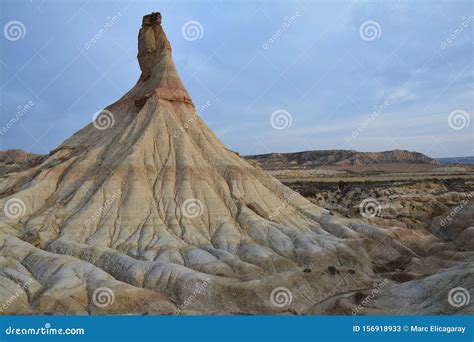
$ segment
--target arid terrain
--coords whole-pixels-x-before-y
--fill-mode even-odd
[[[67,139],[47,155],[37,157],[18,150],[0,153],[0,308],[3,314],[81,314],[230,315],[411,314],[473,314],[474,254],[473,180],[471,167],[441,164],[425,156],[404,151],[367,156],[359,153],[324,153],[324,163],[313,161],[311,155],[295,161],[278,161],[266,172],[261,160],[246,159],[227,149],[200,117],[176,70],[170,44],[163,30],[159,12],[144,16],[138,36],[138,62],[141,74],[135,86],[116,102],[108,106],[89,124]]]
[[[433,246],[429,243],[405,258],[386,264],[374,263],[374,272],[387,279],[370,290],[353,293],[326,301],[323,312],[333,314],[346,314],[355,302],[378,296],[389,280],[401,284],[406,283],[407,288],[412,280],[420,279],[448,265],[458,264],[465,254],[472,257],[474,242],[474,168],[470,162],[470,158],[446,158],[446,164],[421,154],[407,151],[389,151],[378,153],[340,151],[311,151],[296,153],[276,153],[245,157],[311,201],[335,214],[350,218],[360,218],[380,227],[402,227],[420,232],[425,236],[435,235],[439,240]],[[381,314],[385,311],[376,307],[368,308],[364,307],[365,313]],[[361,313],[358,309],[352,313]]]
[[[21,150],[7,150],[3,151],[0,151],[0,176],[6,174],[23,170],[31,167],[40,163],[44,156],[26,152]]]

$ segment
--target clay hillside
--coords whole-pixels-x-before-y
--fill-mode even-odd
[[[3,314],[287,314],[352,314],[355,309],[358,314],[473,314],[472,306],[453,307],[447,300],[447,292],[455,286],[471,288],[474,281],[473,245],[465,245],[474,232],[467,224],[450,236],[394,226],[381,228],[364,220],[339,216],[314,204],[225,147],[198,115],[191,99],[177,73],[170,44],[163,30],[159,12],[144,16],[138,36],[138,62],[141,74],[135,86],[121,98],[109,106],[91,123],[74,134],[33,167],[0,176],[0,270],[0,302],[10,302],[1,308]],[[381,285],[384,289],[371,298],[370,305],[357,309],[363,298]]]

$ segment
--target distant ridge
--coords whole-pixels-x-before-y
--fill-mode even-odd
[[[457,157],[439,158],[435,159],[441,163],[446,164],[466,165],[474,165],[474,156],[468,156],[464,157]]]
[[[245,156],[245,158],[256,161],[265,169],[279,169],[283,164],[288,168],[294,167],[301,168],[309,168],[317,166],[329,165],[340,166],[347,166],[368,165],[382,163],[406,163],[429,164],[439,164],[440,162],[427,156],[422,153],[396,149],[396,150],[377,152],[360,152],[353,150],[319,150],[290,153],[275,153]]]
[[[13,149],[9,150],[0,150],[0,162],[7,164],[34,164],[38,162],[43,156],[38,154],[27,152],[20,149]]]
[[[20,149],[11,149],[9,150],[0,150],[0,175],[7,173],[19,171],[36,165],[41,162],[44,156],[37,154],[27,152]]]

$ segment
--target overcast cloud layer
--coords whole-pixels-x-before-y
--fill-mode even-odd
[[[228,147],[243,154],[324,149],[354,149],[364,151],[378,151],[398,148],[419,151],[433,157],[474,155],[474,48],[473,44],[474,14],[472,1],[386,1],[382,2],[322,1],[261,2],[253,1],[198,1],[193,2],[159,1],[148,2],[104,1],[16,1],[2,1],[0,15],[2,27],[0,65],[1,74],[0,149],[19,148],[38,153],[47,153],[80,128],[91,122],[94,113],[115,101],[134,85],[140,73],[136,57],[138,31],[143,14],[159,10],[163,16],[163,25],[171,43],[178,70],[197,107],[205,106],[201,116]],[[20,38],[7,31],[12,21],[19,21]]]

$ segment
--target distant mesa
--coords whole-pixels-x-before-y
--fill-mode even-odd
[[[277,169],[284,165],[293,168],[310,168],[318,166],[356,166],[386,163],[406,163],[429,164],[440,164],[440,162],[421,153],[397,149],[395,150],[380,152],[360,152],[353,150],[318,150],[289,153],[275,153],[245,156],[245,158],[256,161],[265,169]]]

